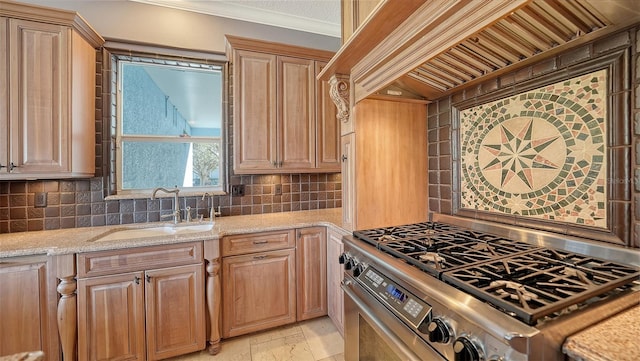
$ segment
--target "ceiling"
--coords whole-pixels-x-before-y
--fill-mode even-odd
[[[129,0],[143,3],[167,7],[251,22],[335,37],[341,37],[341,23],[340,0],[235,0],[231,1],[219,0]]]

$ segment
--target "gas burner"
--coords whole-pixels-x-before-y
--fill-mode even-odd
[[[492,254],[494,255],[497,253],[494,251],[494,247],[490,245],[486,242],[477,242],[477,243],[471,246],[471,249]]]
[[[504,280],[498,280],[490,282],[490,287],[495,289],[496,294],[503,296],[506,296],[514,300],[525,301],[530,301],[539,297],[535,294],[526,290],[525,286],[516,282]]]
[[[383,235],[378,238],[378,242],[390,241],[394,241],[397,239],[393,236],[388,234],[384,234],[386,235]]]
[[[445,262],[445,258],[441,257],[438,253],[432,252],[427,252],[420,255],[419,254],[419,259],[424,262],[436,264],[436,266],[440,266],[441,264]]]
[[[425,235],[430,236],[436,234],[437,231],[434,229],[427,229],[422,232]]]
[[[564,267],[564,269],[560,272],[564,275],[570,277],[575,278],[580,282],[586,285],[592,285],[593,283],[594,275],[574,268],[568,267]],[[550,280],[553,281],[557,281],[554,279]]]

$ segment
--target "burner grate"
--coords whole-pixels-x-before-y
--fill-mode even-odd
[[[640,276],[640,271],[632,267],[569,252],[544,248],[446,272],[441,276],[444,281],[460,288],[511,313],[531,326],[539,319],[574,304],[579,303],[632,281]]]
[[[435,276],[439,277],[442,272],[476,263],[489,261],[497,258],[528,251],[538,248],[535,246],[510,240],[489,234],[464,230],[454,232],[438,234],[411,239],[394,239],[382,238],[378,245],[379,249],[402,259]]]
[[[412,239],[443,233],[454,231],[460,229],[457,227],[449,224],[434,222],[423,222],[421,223],[417,223],[391,227],[379,228],[366,230],[354,231],[353,234],[356,238],[363,240],[373,245],[377,245],[379,241],[390,238],[395,239]]]

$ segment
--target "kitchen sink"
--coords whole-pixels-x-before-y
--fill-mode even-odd
[[[184,235],[193,233],[206,232],[212,230],[213,226],[213,223],[207,222],[208,223],[186,224],[166,224],[158,226],[146,227],[126,227],[113,229],[89,240],[89,242],[99,242],[117,240],[125,240],[141,238],[159,237],[177,235]]]

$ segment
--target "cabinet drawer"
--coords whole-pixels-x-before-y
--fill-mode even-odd
[[[193,263],[199,263],[203,261],[203,254],[202,241],[176,244],[146,247],[93,252],[77,254],[78,278],[89,277],[112,274],[182,265]]]
[[[288,230],[284,231],[267,232],[245,235],[237,235],[224,237],[222,244],[222,256],[238,255],[265,251],[289,248],[295,247],[295,234],[294,230]]]

